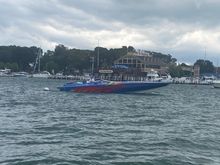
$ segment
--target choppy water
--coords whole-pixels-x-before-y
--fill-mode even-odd
[[[220,165],[220,90],[214,89],[208,86],[172,85],[151,91],[144,94],[81,94],[62,92],[57,91],[56,87],[63,84],[63,81],[31,79],[25,78],[0,78],[0,164],[60,164],[103,165],[101,164],[128,165],[212,165]],[[47,92],[42,89],[48,86],[52,91]]]

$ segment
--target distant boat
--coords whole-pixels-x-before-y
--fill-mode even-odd
[[[48,78],[52,75],[47,71],[43,71],[41,72],[32,74],[31,78],[32,77],[35,78]]]
[[[41,49],[39,49],[37,55],[36,60],[34,65],[34,69],[33,74],[29,77],[38,78],[48,78],[52,75],[47,71],[40,71],[40,59],[42,55]],[[36,73],[36,69],[37,67],[38,71]]]
[[[15,77],[29,77],[30,76],[29,73],[25,72],[16,72],[12,73],[12,76]]]
[[[215,78],[214,76],[205,76],[200,79],[200,84],[206,85],[210,85],[214,83],[212,82],[216,79]]]
[[[169,75],[171,74],[165,74],[167,75],[160,76],[157,71],[153,70],[152,70],[148,73],[147,74],[147,79],[145,80],[152,81],[166,81],[171,83],[173,80],[171,76]]]
[[[216,88],[220,88],[220,80],[214,80],[213,83],[213,87]]]
[[[8,68],[4,69],[0,69],[0,77],[9,77],[11,72],[11,69],[6,69]]]
[[[127,93],[131,92],[142,91],[157,88],[165,86],[169,84],[171,82],[165,81],[161,81],[163,80],[157,81],[123,81],[117,82],[102,80],[97,80],[99,81],[94,81],[76,82],[72,82],[64,84],[62,87],[59,87],[57,88],[61,90],[59,91],[67,91],[83,93]]]

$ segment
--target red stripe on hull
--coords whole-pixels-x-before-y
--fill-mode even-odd
[[[113,85],[99,86],[83,87],[78,87],[72,91],[75,91],[73,92],[84,93],[111,93],[120,89],[124,86],[120,84],[116,84],[118,85]]]

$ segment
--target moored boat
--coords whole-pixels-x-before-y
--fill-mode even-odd
[[[62,87],[59,87],[57,88],[61,90],[59,91],[67,91],[87,93],[126,93],[131,92],[142,91],[157,88],[165,86],[169,84],[171,82],[165,81],[125,81],[115,82],[111,81],[99,80],[100,81],[96,81],[76,82],[72,82],[64,84]]]
[[[48,78],[52,75],[47,71],[45,71],[41,72],[32,74],[32,76],[30,77],[37,78]]]
[[[0,69],[0,77],[9,77],[11,72],[11,69]]]
[[[30,75],[26,72],[15,72],[11,74],[13,75],[11,76],[16,77],[29,77]]]
[[[40,67],[41,69],[40,64],[40,60],[42,56],[42,51],[40,48],[37,53],[36,62],[35,60],[34,69],[32,75],[29,77],[38,78],[48,78],[52,75],[47,71],[40,71]],[[38,69],[36,72],[36,67]]]
[[[216,88],[220,88],[220,80],[214,80],[213,83],[213,87]]]

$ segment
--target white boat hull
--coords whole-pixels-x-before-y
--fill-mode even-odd
[[[216,88],[220,88],[220,80],[215,80],[217,81],[213,81],[213,87]]]
[[[49,78],[51,76],[49,72],[45,71],[41,72],[43,73],[38,73],[32,74],[32,77],[35,78]]]
[[[33,74],[32,77],[35,78],[49,78],[50,76],[51,75],[39,74]]]

